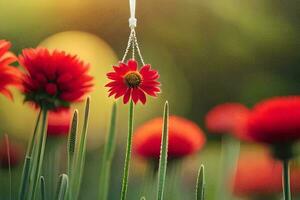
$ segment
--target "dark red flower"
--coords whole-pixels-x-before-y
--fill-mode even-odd
[[[87,93],[91,90],[93,84],[92,83],[93,78],[89,75],[88,76],[89,65],[78,59],[76,56],[68,54],[63,51],[55,50],[51,52],[45,48],[37,48],[35,49],[27,49],[23,50],[22,55],[19,57],[20,63],[24,68],[26,72],[23,75],[23,91],[26,96],[26,101],[34,102],[36,105],[45,106],[49,109],[55,109],[63,107],[69,107],[70,103],[80,101],[84,96]]]
[[[204,145],[206,140],[202,130],[193,122],[181,117],[175,116],[170,116],[169,123],[169,135],[168,156],[171,158],[181,157],[192,154],[200,150]],[[133,136],[133,148],[136,153],[141,156],[147,158],[159,158],[160,152],[161,138],[163,118],[156,118],[149,121],[138,127],[136,131]]]
[[[275,144],[292,143],[300,139],[300,96],[289,96],[285,97],[277,97],[269,99],[257,104],[249,116],[246,127],[247,133],[254,141],[266,143],[271,144]]]
[[[212,132],[215,133],[228,133],[236,135],[237,137],[241,137],[236,130],[239,125],[246,120],[250,111],[243,105],[239,103],[225,103],[223,104],[217,105],[217,106],[210,110],[206,116],[205,120],[207,129]]]
[[[12,95],[8,88],[10,86],[15,86],[20,84],[20,73],[16,67],[10,66],[13,63],[17,60],[16,56],[10,52],[9,51],[11,44],[10,42],[4,40],[0,40],[0,93],[1,93],[11,99],[12,99]]]
[[[69,131],[72,114],[70,109],[64,109],[62,110],[49,112],[48,117],[48,125],[47,132],[48,136],[51,136],[55,137],[60,136],[64,136],[68,135]]]
[[[264,196],[278,194],[282,192],[282,166],[281,162],[275,160],[265,151],[252,150],[247,152],[242,152],[239,159],[236,173],[232,181],[234,194],[238,196]],[[298,180],[300,177],[300,167],[292,163],[291,168],[291,188],[293,193],[300,193],[300,184]]]
[[[126,104],[131,98],[135,104],[140,100],[144,105],[146,101],[146,97],[145,93],[149,94],[148,95],[156,97],[160,90],[159,85],[161,84],[156,80],[160,77],[156,70],[152,70],[150,65],[148,64],[142,67],[138,71],[138,63],[134,60],[129,60],[126,65],[125,63],[120,63],[119,66],[114,66],[114,72],[107,73],[107,76],[111,81],[104,86],[111,88],[109,90],[109,96],[113,95],[116,99],[123,96],[123,102]]]
[[[22,151],[23,151],[22,147],[18,144],[12,141],[9,141],[9,145],[6,143],[4,139],[0,141],[0,166],[3,168],[8,168],[9,166],[9,160],[10,162],[10,166],[13,167],[14,167],[21,163],[22,159]],[[8,149],[9,151],[9,158],[8,155]],[[10,148],[7,148],[8,147]]]

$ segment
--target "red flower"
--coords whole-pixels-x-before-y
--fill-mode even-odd
[[[282,192],[282,164],[278,161],[274,160],[270,155],[265,152],[256,152],[251,151],[242,153],[238,162],[237,169],[236,173],[233,179],[233,192],[238,196],[261,196],[278,194]],[[298,180],[300,177],[300,166],[291,165],[291,188],[293,193],[300,193],[300,184]]]
[[[254,108],[249,117],[246,125],[247,133],[254,141],[266,143],[271,144],[275,144],[292,143],[300,138],[300,96],[288,96],[286,97],[277,97],[269,99],[257,104]]]
[[[72,115],[70,109],[64,109],[62,110],[49,112],[48,119],[48,124],[47,133],[49,136],[53,136],[55,137],[60,136],[64,136],[68,135],[70,126],[71,119]]]
[[[130,98],[136,103],[140,100],[144,105],[146,101],[146,97],[145,93],[149,94],[148,95],[156,97],[160,90],[159,85],[161,84],[156,80],[160,77],[156,70],[152,70],[150,65],[148,64],[144,66],[138,71],[138,63],[134,60],[129,60],[127,64],[123,63],[120,63],[119,66],[114,66],[114,72],[107,73],[107,77],[112,81],[105,85],[105,87],[109,87],[109,96],[113,95],[116,99],[123,96],[123,101],[126,105]]]
[[[19,59],[21,64],[27,72],[23,74],[23,91],[26,96],[26,101],[34,102],[36,105],[45,106],[49,109],[54,109],[64,107],[69,107],[70,103],[82,100],[85,94],[91,90],[92,84],[92,77],[88,75],[89,65],[80,60],[74,55],[67,54],[63,51],[54,50],[52,53],[48,49],[42,48],[35,49],[24,49]]]
[[[195,153],[203,147],[205,143],[205,137],[202,130],[193,122],[181,117],[175,116],[170,116],[169,123],[169,137],[168,156],[172,158],[181,157]],[[141,156],[147,158],[159,158],[161,141],[162,126],[163,118],[156,118],[149,121],[142,125],[138,128],[133,136],[133,148],[136,153]]]
[[[218,105],[209,111],[205,118],[206,126],[207,127],[209,131],[216,133],[228,133],[236,135],[238,137],[242,137],[239,133],[241,132],[236,130],[241,123],[243,123],[247,118],[250,110],[243,105],[239,103],[225,103],[223,104]]]
[[[8,88],[9,86],[16,85],[20,84],[20,73],[17,68],[10,66],[13,63],[17,60],[16,56],[12,54],[12,53],[8,51],[11,46],[10,42],[4,40],[0,40],[0,93],[1,93],[11,99],[12,99],[12,95]]]
[[[21,146],[14,142],[10,141],[9,140],[9,145],[4,141],[6,140],[1,140],[0,145],[0,166],[3,168],[8,168],[9,166],[9,159],[10,158],[10,166],[13,167],[14,167],[21,163],[22,159],[22,154],[23,148],[22,150]],[[9,147],[9,157],[8,157],[7,147],[8,145]]]

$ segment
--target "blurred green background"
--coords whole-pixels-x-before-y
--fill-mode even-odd
[[[206,0],[150,0],[137,0],[137,16],[138,20],[137,33],[142,52],[146,62],[150,64],[161,73],[162,92],[158,100],[149,99],[148,106],[138,106],[136,116],[136,125],[155,116],[161,116],[163,101],[169,100],[172,114],[182,115],[196,122],[204,129],[204,117],[207,111],[216,104],[231,101],[240,102],[250,107],[263,98],[280,95],[299,94],[300,83],[299,79],[300,47],[300,1],[258,0],[235,1],[231,0],[212,1]],[[19,54],[23,48],[41,46],[64,49],[77,54],[92,65],[92,73],[96,78],[96,86],[92,96],[92,114],[89,135],[89,149],[81,199],[95,199],[98,188],[97,183],[102,149],[109,117],[111,99],[106,98],[106,90],[103,86],[106,81],[105,74],[122,56],[125,49],[129,33],[128,22],[129,14],[128,1],[124,0],[50,0],[45,1],[33,0],[22,1],[0,0],[0,38],[11,41],[13,45],[12,51]],[[9,133],[12,138],[23,141],[29,136],[34,125],[34,113],[23,104],[21,96],[15,92],[16,99],[13,103],[0,96],[0,131]],[[207,165],[208,177],[218,169],[219,147],[218,136],[207,135],[210,139],[203,152],[184,163],[183,168],[188,168],[188,173],[184,173],[182,177],[188,184],[183,184],[187,200],[192,198],[197,168],[201,162]],[[124,151],[124,139],[126,135],[126,106],[120,104],[117,153],[113,168],[114,174],[110,199],[116,199],[118,195]],[[139,172],[140,164],[133,165],[129,188],[129,199],[137,199],[141,194],[138,186],[143,179],[143,173]],[[207,180],[208,200],[214,196],[215,177]],[[17,169],[13,171],[13,184],[16,185],[21,170]],[[8,187],[3,185],[0,189],[0,199],[5,199],[4,194]],[[1,185],[7,180],[7,174],[1,171]],[[82,105],[77,106],[80,110]]]

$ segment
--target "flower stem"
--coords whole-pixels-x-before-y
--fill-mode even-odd
[[[103,156],[102,160],[102,164],[100,174],[100,183],[99,196],[99,200],[107,200],[109,187],[110,180],[110,176],[111,172],[110,171],[113,157],[115,149],[116,135],[115,136],[116,124],[117,106],[116,102],[114,102],[112,108],[110,123],[110,127],[108,132],[108,136],[107,140],[105,144]]]
[[[133,125],[134,109],[134,105],[132,100],[131,100],[129,108],[129,113],[128,130],[127,143],[125,159],[123,175],[122,183],[121,196],[120,200],[125,200],[126,198],[127,191],[128,185],[128,179],[130,163],[131,154],[132,142]]]
[[[282,161],[283,163],[283,192],[284,200],[291,200],[290,182],[290,176],[289,161],[290,160],[286,159]]]
[[[33,182],[32,193],[28,195],[32,196],[31,197],[31,199],[35,199],[37,190],[38,188],[42,167],[44,155],[46,141],[47,133],[47,113],[48,113],[47,109],[42,109],[42,115],[43,115],[42,119],[42,123],[41,132],[39,138],[39,143],[38,141],[36,152],[37,150],[37,159],[36,166],[33,166],[34,168],[32,172],[34,174],[33,177]]]

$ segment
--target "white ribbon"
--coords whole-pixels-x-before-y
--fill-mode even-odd
[[[135,17],[136,4],[136,0],[129,0],[130,10],[129,26],[132,30],[133,29],[136,27],[137,23],[137,19]]]

